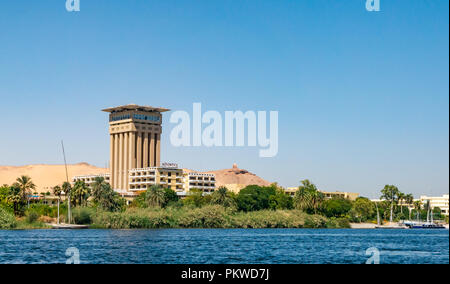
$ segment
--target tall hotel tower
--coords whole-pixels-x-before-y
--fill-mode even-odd
[[[160,167],[160,149],[162,112],[169,111],[169,109],[146,106],[128,105],[115,107],[102,110],[109,113],[109,120],[110,146],[110,182],[113,189],[121,191],[127,191],[130,189],[129,182],[129,170],[138,168],[155,167]]]

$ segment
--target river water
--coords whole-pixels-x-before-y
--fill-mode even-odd
[[[449,230],[385,230],[363,229],[156,229],[154,230],[32,230],[0,231],[0,263],[65,263],[68,259],[73,261],[75,256],[82,263],[187,263],[192,264],[215,263],[219,264],[226,263],[260,264],[279,263],[365,263],[368,259],[377,260],[381,263],[449,263]]]

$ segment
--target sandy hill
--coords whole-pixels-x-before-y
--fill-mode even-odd
[[[207,172],[208,173],[214,173],[216,176],[216,182],[218,187],[224,185],[235,184],[246,185],[250,185],[269,186],[271,183],[248,171],[243,169],[239,169],[235,163],[231,169],[226,169]]]
[[[37,165],[15,166],[0,166],[0,185],[7,184],[11,184],[15,182],[16,178],[22,175],[29,175],[36,186],[36,192],[44,192],[51,191],[51,187],[62,183],[66,180],[65,165],[49,165],[39,164]],[[99,174],[106,173],[108,169],[96,167],[86,163],[80,163],[68,165],[68,172],[69,180],[74,176],[78,175]]]

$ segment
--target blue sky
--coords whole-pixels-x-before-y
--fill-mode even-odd
[[[416,194],[441,194],[449,192],[449,4],[447,0],[393,1],[381,0],[381,12],[366,12],[364,0],[334,1],[329,0],[299,1],[231,0],[207,1],[81,0],[81,12],[71,14],[65,10],[65,0],[14,1],[6,0],[0,2],[0,99],[3,119],[0,143],[0,165],[18,165],[42,163],[61,164],[60,138],[65,140],[68,163],[85,162],[104,167],[109,157],[109,140],[107,130],[107,115],[99,110],[107,107],[131,103],[166,107],[175,110],[191,111],[193,102],[201,102],[205,110],[268,110],[279,110],[279,152],[275,158],[258,158],[258,148],[174,148],[170,144],[169,112],[164,115],[162,159],[191,169],[206,170],[229,168],[234,162],[268,180],[277,181],[284,186],[297,186],[302,179],[309,178],[322,189],[355,191],[370,197],[377,197],[384,184],[396,184],[402,191]]]

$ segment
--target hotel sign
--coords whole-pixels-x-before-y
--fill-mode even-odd
[[[163,162],[162,164],[161,162],[161,167],[164,168],[178,168],[178,164],[177,163],[173,163]]]

